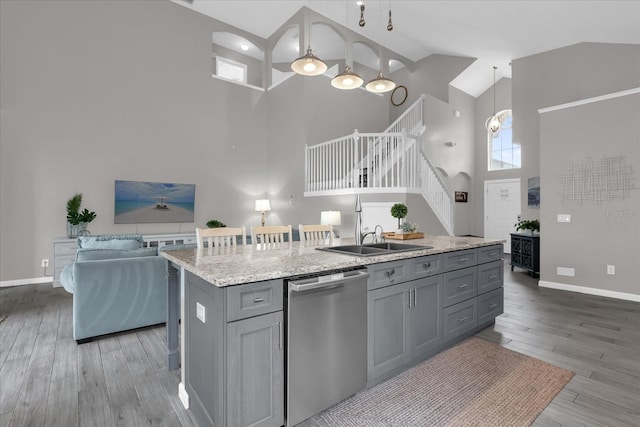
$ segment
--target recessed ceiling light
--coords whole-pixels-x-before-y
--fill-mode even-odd
[[[359,0],[355,3],[359,6],[360,6],[364,4],[364,1],[360,0]]]
[[[240,46],[241,50],[246,51],[250,50],[249,49],[249,46],[247,44],[243,43]]]

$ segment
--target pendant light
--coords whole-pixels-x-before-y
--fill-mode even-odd
[[[307,19],[309,19],[309,40],[307,52],[304,56],[298,58],[291,63],[291,69],[296,73],[305,76],[315,76],[323,74],[327,69],[327,64],[323,61],[313,54],[310,44],[312,27],[311,22],[311,18],[309,14],[307,14]]]
[[[380,45],[380,69],[376,77],[367,83],[366,88],[369,92],[378,93],[384,93],[390,91],[394,89],[396,85],[392,80],[384,76],[382,72],[382,50]]]
[[[346,62],[344,71],[335,76],[331,81],[331,85],[336,88],[344,90],[349,90],[359,88],[365,81],[356,73],[352,71],[350,66]],[[349,61],[348,60],[348,48],[345,44],[345,62]],[[347,26],[348,24],[348,1],[347,4]],[[348,41],[345,43],[349,43]]]
[[[495,90],[496,80],[495,75],[497,67],[493,65],[494,73],[493,96],[493,115],[489,118],[485,124],[486,128],[494,134],[498,132],[501,124],[496,114]]]

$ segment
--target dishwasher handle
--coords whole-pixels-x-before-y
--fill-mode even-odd
[[[292,291],[298,292],[321,288],[329,287],[346,283],[356,280],[365,279],[370,275],[364,270],[357,270],[339,273],[295,281],[289,281],[289,290]]]

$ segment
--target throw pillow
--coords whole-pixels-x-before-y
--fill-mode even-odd
[[[104,249],[129,250],[141,248],[143,240],[141,235],[104,235],[100,236],[82,236],[78,237],[78,248]]]

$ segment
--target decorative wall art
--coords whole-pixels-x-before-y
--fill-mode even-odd
[[[115,207],[114,224],[194,222],[195,184],[184,184],[126,181],[115,180]]]
[[[456,191],[455,194],[455,202],[458,202],[467,203],[468,195],[468,193],[466,192]]]
[[[633,166],[624,161],[624,156],[609,157],[605,155],[600,159],[595,160],[590,157],[579,162],[568,162],[565,174],[561,177],[562,185],[562,202],[569,200],[581,203],[590,200],[600,203],[608,202],[614,199],[624,199],[630,197],[630,190],[634,188],[633,183]]]
[[[540,207],[540,177],[539,176],[535,177],[528,178],[528,208],[539,209]]]

